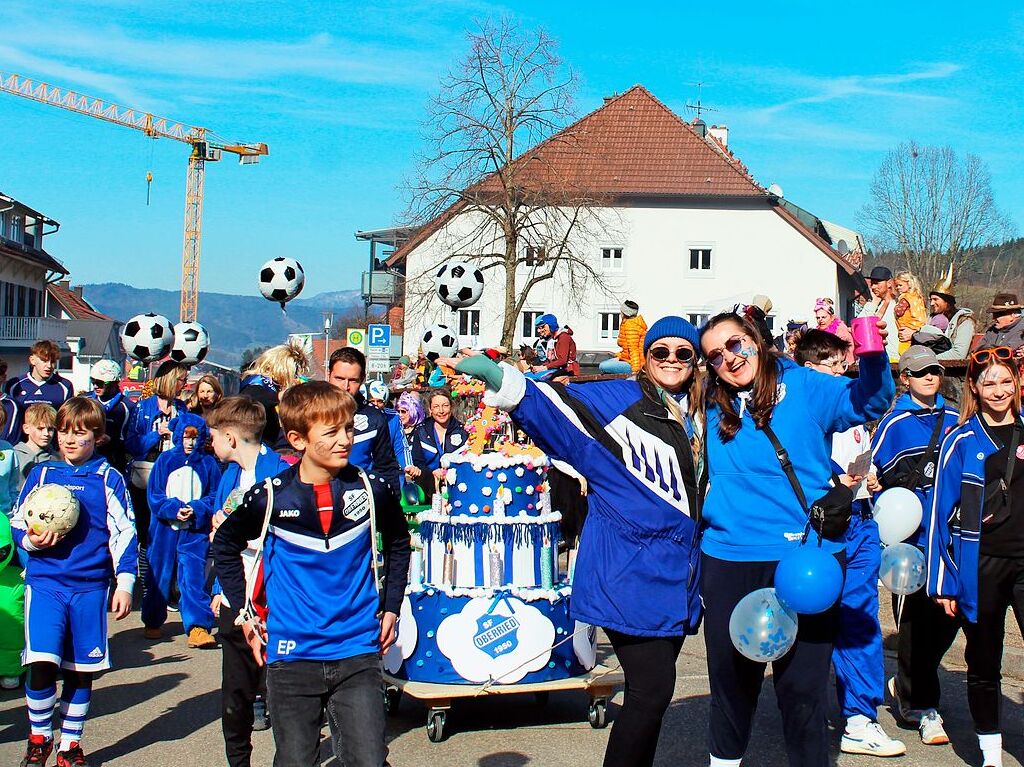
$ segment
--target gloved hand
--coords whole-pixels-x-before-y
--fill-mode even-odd
[[[495,391],[500,390],[503,378],[503,372],[500,366],[485,355],[475,355],[460,359],[455,367],[457,372],[472,376],[483,381],[488,389]]]

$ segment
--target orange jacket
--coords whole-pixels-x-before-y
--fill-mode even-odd
[[[648,327],[642,315],[637,314],[636,316],[621,319],[617,342],[622,351],[618,354],[618,359],[630,363],[633,373],[638,372],[644,363],[643,346],[645,337]]]

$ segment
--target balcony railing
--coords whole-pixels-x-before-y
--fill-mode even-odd
[[[63,344],[67,334],[68,321],[49,317],[26,317],[0,316],[0,342],[26,342],[30,343],[43,339],[49,339]]]

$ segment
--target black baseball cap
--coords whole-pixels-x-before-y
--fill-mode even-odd
[[[869,281],[874,282],[887,281],[893,279],[893,274],[889,268],[882,266],[877,266],[873,268],[868,277]]]

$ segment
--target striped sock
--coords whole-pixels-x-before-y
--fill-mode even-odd
[[[33,689],[26,683],[26,700],[29,716],[32,735],[41,735],[49,739],[53,736],[52,720],[57,698],[56,683],[44,689]]]
[[[61,706],[62,719],[61,736],[58,751],[67,751],[73,742],[81,743],[85,720],[91,701],[91,687],[77,687],[69,690],[65,687],[62,695]]]

